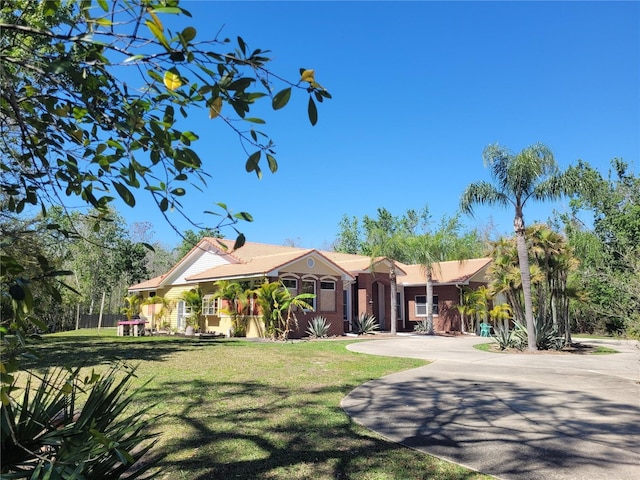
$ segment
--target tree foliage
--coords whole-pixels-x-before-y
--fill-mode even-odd
[[[579,162],[569,170],[578,179],[581,189],[571,202],[571,213],[559,217],[577,257],[581,260],[577,274],[572,278],[575,286],[587,294],[571,304],[574,321],[580,330],[604,332],[640,336],[640,264],[640,180],[628,163],[614,158],[607,178],[585,162]],[[584,222],[579,219],[587,217]]]
[[[133,208],[140,191],[149,194],[163,215],[171,209],[187,217],[180,202],[189,186],[204,187],[212,165],[205,164],[195,149],[199,135],[186,127],[186,119],[208,117],[213,124],[226,124],[248,156],[244,168],[261,176],[263,159],[273,173],[278,169],[274,144],[268,134],[256,128],[266,122],[250,114],[257,104],[268,102],[275,111],[286,106],[294,89],[309,95],[309,119],[313,125],[317,120],[317,103],[331,97],[315,80],[314,71],[301,68],[298,81],[290,81],[269,70],[268,50],[252,49],[238,36],[233,47],[227,38],[203,38],[188,22],[189,13],[176,0],[80,1],[49,0],[45,2],[20,1],[3,3],[0,12],[1,45],[0,52],[0,146],[3,157],[1,183],[3,213],[22,214],[28,206],[39,207],[44,214],[52,205],[66,206],[73,200],[92,207],[105,219],[109,206],[117,197]],[[206,211],[219,216],[218,227],[252,219],[246,212],[232,214],[222,202]],[[7,272],[13,263],[21,264],[19,259],[2,257]],[[22,286],[14,279],[14,290],[23,293]],[[51,222],[47,228],[57,230],[59,224]]]
[[[17,403],[10,398],[17,357],[31,325],[46,329],[35,308],[34,293],[38,287],[46,290],[55,305],[61,304],[59,277],[72,274],[59,266],[78,261],[75,255],[67,258],[64,246],[82,230],[85,241],[94,234],[101,240],[114,240],[121,257],[105,258],[103,250],[88,248],[83,254],[92,268],[108,263],[127,285],[141,279],[146,256],[137,243],[125,240],[113,229],[113,215],[109,207],[118,199],[133,208],[142,194],[148,195],[165,217],[170,210],[189,220],[189,212],[185,212],[180,201],[190,188],[203,188],[214,167],[197,153],[197,142],[201,134],[190,129],[187,121],[209,119],[209,131],[224,129],[239,140],[246,171],[261,177],[265,167],[275,173],[278,167],[274,142],[262,127],[266,122],[255,114],[256,106],[265,104],[276,111],[286,106],[295,90],[308,96],[307,115],[312,126],[318,122],[317,104],[331,97],[308,68],[281,77],[270,69],[269,51],[250,47],[244,39],[206,38],[187,22],[191,14],[175,0],[49,0],[43,1],[19,0],[0,3],[0,153],[0,202],[4,231],[13,235],[1,240],[2,320],[0,331],[2,342],[2,404],[15,409]],[[119,463],[115,473],[90,470],[86,478],[116,478],[146,451],[126,442],[114,452]],[[204,212],[217,215],[216,228],[231,226],[238,234],[236,249],[245,240],[234,225],[241,220],[252,221],[248,212],[231,213],[225,203],[217,203]],[[84,290],[85,274],[92,278],[85,283],[112,289],[111,277],[98,268],[76,269],[75,294],[87,297],[96,293]],[[81,465],[84,460],[75,454],[94,443],[61,439],[59,448],[68,449],[71,465]],[[77,226],[70,206],[91,210],[92,222]],[[114,444],[99,426],[90,432],[109,448]],[[60,247],[40,241],[39,232],[58,236]],[[35,217],[34,211],[42,212],[37,226],[24,224],[25,217]],[[16,428],[3,425],[3,435],[16,435]],[[89,413],[86,424],[95,426],[96,415]],[[82,470],[69,472],[69,478],[81,478]],[[25,473],[35,479],[44,470]],[[21,251],[9,243],[19,238]],[[91,458],[100,459],[96,451],[88,451]],[[138,435],[138,423],[128,422]],[[56,450],[55,459],[64,457]]]

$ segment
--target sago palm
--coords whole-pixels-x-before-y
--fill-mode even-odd
[[[495,205],[505,207],[511,206],[514,210],[514,228],[523,288],[524,306],[529,350],[536,350],[536,338],[531,290],[531,281],[529,267],[529,260],[526,242],[523,209],[529,200],[548,200],[555,199],[568,192],[568,184],[560,173],[551,150],[544,144],[538,143],[524,149],[515,155],[499,144],[489,145],[483,152],[484,163],[491,171],[493,183],[483,181],[470,184],[462,194],[460,203],[461,211],[472,215],[474,205]]]

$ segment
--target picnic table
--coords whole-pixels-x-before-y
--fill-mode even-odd
[[[141,319],[134,320],[118,321],[117,328],[117,336],[144,336],[145,332],[145,327],[146,321]]]

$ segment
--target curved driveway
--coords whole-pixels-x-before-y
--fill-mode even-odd
[[[484,352],[474,349],[472,345],[488,341],[477,337],[401,336],[352,344],[347,347],[351,351],[377,355],[421,358],[434,362],[426,366],[394,374],[367,383],[353,390],[342,402],[343,409],[357,422],[399,443],[500,478],[523,480],[543,479],[634,480],[640,478],[640,348],[638,342],[619,340],[584,340],[585,343],[608,346],[621,352],[611,355],[504,354]]]

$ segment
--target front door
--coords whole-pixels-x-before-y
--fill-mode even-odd
[[[378,311],[380,328],[386,330],[390,329],[386,324],[386,311],[385,304],[386,306],[385,285],[382,283],[378,283]]]

